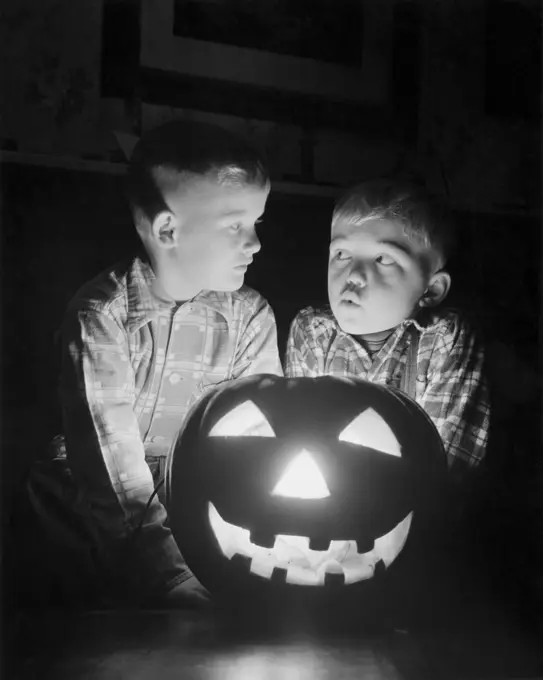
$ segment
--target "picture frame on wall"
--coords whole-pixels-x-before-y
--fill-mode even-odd
[[[351,182],[368,164],[373,172],[386,171],[396,162],[393,147],[407,143],[405,108],[392,87],[397,75],[394,57],[400,44],[405,69],[417,74],[416,50],[406,51],[401,32],[407,33],[411,46],[416,44],[413,27],[399,20],[398,7],[406,5],[406,0],[381,0],[378,5],[372,0],[317,0],[313,2],[278,0],[160,0],[138,0],[136,5],[105,0],[111,20],[105,22],[104,55],[102,73],[108,77],[104,96],[118,100],[134,114],[131,132],[137,136],[170,118],[207,120],[231,128],[253,139],[266,153],[274,179],[325,189]],[[409,85],[409,107],[416,101],[410,81],[403,72],[398,80]],[[125,63],[119,66],[119,53],[125,56]]]
[[[179,77],[206,78],[240,87],[245,86],[282,94],[311,97],[330,102],[351,103],[383,112],[390,104],[390,61],[394,1],[387,0],[377,3],[367,0],[316,0],[305,13],[299,9],[305,4],[276,0],[220,2],[216,0],[141,0],[141,34],[140,67],[175,74]]]
[[[361,37],[363,33],[364,9],[360,0],[336,0],[333,4],[328,0],[317,0],[292,2],[288,0],[229,0],[174,0],[174,35],[183,38],[189,38],[300,58],[306,58],[358,69],[361,61]]]

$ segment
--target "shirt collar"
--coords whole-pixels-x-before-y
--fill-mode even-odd
[[[150,321],[156,318],[160,313],[173,310],[176,305],[175,301],[162,298],[157,293],[157,280],[150,263],[145,257],[136,256],[133,261],[128,271],[127,280],[127,323],[129,332],[134,333]],[[223,316],[228,323],[230,319],[231,296],[227,293],[208,291],[200,291],[190,302],[202,304]]]
[[[432,310],[428,309],[421,309],[414,315],[404,320],[401,324],[391,331],[391,334],[399,329],[403,332],[409,328],[409,326],[413,326],[420,332],[422,332],[435,329],[439,325],[440,318],[438,314],[434,314]],[[332,326],[340,333],[349,336],[351,335],[342,330],[329,305],[324,308],[325,315]]]
[[[434,308],[421,308],[411,317],[405,320],[400,324],[403,329],[407,329],[409,326],[413,326],[420,332],[435,330],[439,325],[441,318],[440,314],[435,312]]]

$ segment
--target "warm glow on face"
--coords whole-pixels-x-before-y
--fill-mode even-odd
[[[401,449],[398,441],[391,429],[379,414],[373,409],[370,408],[360,414],[343,430],[339,436],[339,440],[362,446],[371,448],[390,455],[401,457]]]
[[[298,498],[305,499],[316,499],[328,497],[330,493],[321,472],[308,451],[304,449],[288,466],[283,475],[272,492],[272,495]]]

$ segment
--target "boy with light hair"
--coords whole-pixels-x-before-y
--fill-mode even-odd
[[[285,371],[287,376],[313,376],[326,375],[353,376],[405,390],[424,408],[438,429],[446,449],[451,479],[460,479],[465,471],[478,465],[485,455],[489,425],[489,396],[483,372],[484,356],[483,349],[474,331],[458,312],[441,307],[451,286],[451,278],[445,267],[453,246],[452,224],[443,205],[416,186],[387,180],[377,180],[363,183],[349,190],[338,200],[333,213],[328,274],[329,307],[319,310],[310,307],[300,311],[292,323],[288,340]]]

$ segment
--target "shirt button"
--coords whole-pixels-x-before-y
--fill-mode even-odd
[[[181,377],[179,374],[175,373],[174,373],[170,376],[169,380],[171,384],[176,384],[180,382],[181,381]]]

